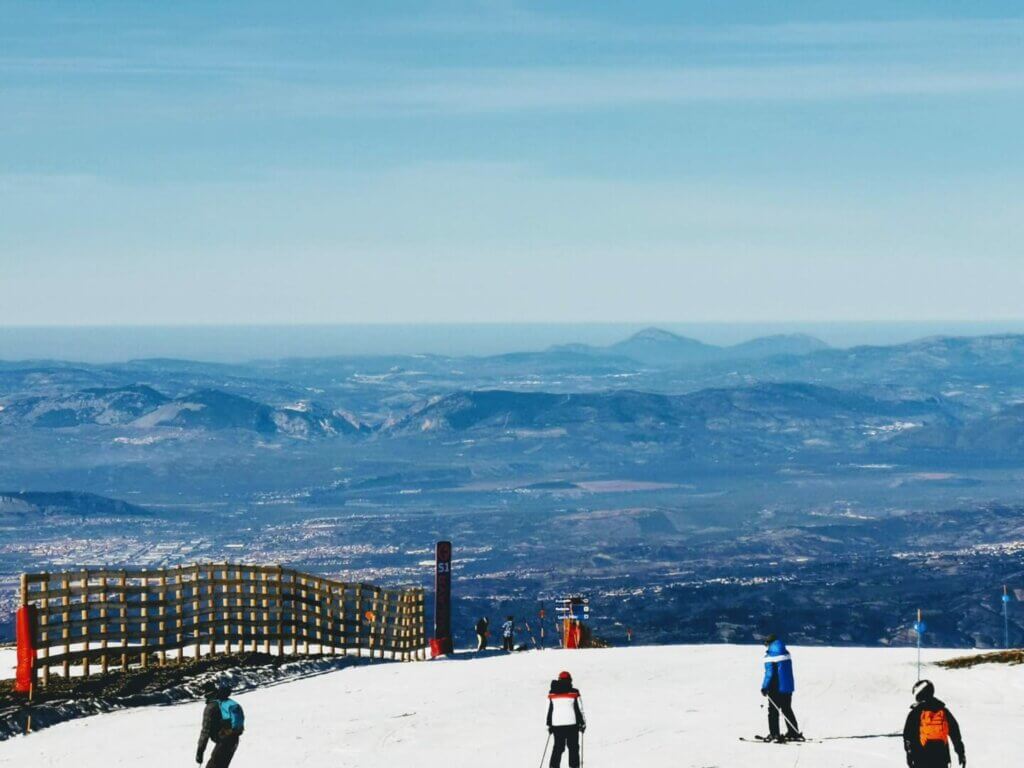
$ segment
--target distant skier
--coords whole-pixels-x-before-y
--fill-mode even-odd
[[[486,617],[482,617],[477,621],[475,629],[478,640],[477,652],[482,651],[486,649],[486,645],[489,633],[489,621]]]
[[[942,701],[935,698],[934,684],[927,680],[920,680],[912,687],[916,700],[906,720],[903,734],[908,768],[948,768],[951,764],[949,741],[953,743],[961,768],[966,768],[966,755],[958,723]]]
[[[579,691],[573,687],[570,672],[562,671],[556,680],[551,680],[547,721],[548,731],[555,737],[550,760],[550,768],[560,768],[563,751],[568,747],[569,757],[569,768],[580,768],[580,734],[586,730],[586,725]]]
[[[196,756],[197,765],[202,763],[208,741],[213,741],[215,745],[205,768],[228,768],[239,743],[239,739],[244,729],[244,714],[240,705],[230,698],[231,688],[224,683],[207,694]]]
[[[795,690],[795,682],[791,657],[784,643],[773,634],[769,634],[765,639],[766,652],[764,662],[765,671],[760,692],[769,699],[768,714],[769,735],[766,740],[781,742],[788,740],[805,741],[799,730],[796,717],[792,709],[792,697]],[[786,722],[787,730],[785,737],[781,736],[779,723],[780,711]]]
[[[503,650],[508,651],[514,651],[514,616],[508,615],[502,626]]]

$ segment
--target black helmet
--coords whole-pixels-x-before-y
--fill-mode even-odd
[[[208,695],[217,699],[225,699],[229,698],[232,692],[232,686],[227,681],[216,681],[211,683],[208,689]]]
[[[916,701],[921,702],[927,701],[934,698],[935,690],[933,683],[928,680],[920,680],[915,683],[912,689],[916,699]]]
[[[778,639],[776,634],[771,633],[764,637],[763,644],[767,646],[774,642]]]

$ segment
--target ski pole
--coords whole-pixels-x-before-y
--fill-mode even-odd
[[[543,768],[544,763],[545,759],[551,739],[551,734],[549,730],[548,735],[542,755],[539,768]]]
[[[778,705],[774,702],[770,696],[767,696],[768,700],[771,705],[781,714],[783,718],[789,727],[793,729],[793,731],[797,733],[801,733],[800,731],[789,718],[785,714]]]
[[[584,761],[585,732],[583,729],[580,734],[580,741],[581,739],[580,748],[580,767],[582,768]]]

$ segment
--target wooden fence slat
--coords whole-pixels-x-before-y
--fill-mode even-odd
[[[81,618],[87,621],[89,617],[89,578],[88,571],[83,571],[81,579],[82,587],[83,591],[81,597]],[[90,640],[88,623],[83,628],[81,638],[85,651],[88,652],[90,648]],[[90,668],[88,655],[82,659],[82,673],[83,677],[88,677],[90,673]]]
[[[122,636],[121,647],[121,669],[127,669],[128,665],[128,657],[127,653],[128,641],[127,606],[127,572],[122,572],[119,578],[119,584],[121,588],[120,624]]]
[[[49,660],[50,652],[50,642],[49,621],[50,617],[49,606],[49,598],[43,597],[41,601],[41,614],[39,618],[40,629],[41,629],[40,639],[43,645],[43,686],[48,685],[50,677],[50,664]],[[48,586],[50,576],[48,572],[41,575],[44,585]]]
[[[263,634],[264,653],[269,655],[271,650],[269,636],[270,619],[269,592],[269,584],[270,574],[264,570],[259,570],[261,586],[261,599]]]
[[[277,593],[276,604],[278,609],[277,618],[277,632],[278,638],[277,655],[284,656],[284,632],[283,628],[284,602],[283,571],[279,565],[274,575],[276,582]]]
[[[70,618],[69,608],[70,600],[69,594],[65,594],[61,599],[61,605],[63,609],[61,615],[64,626],[61,631],[62,638],[64,641],[64,652],[66,656],[70,651],[70,631],[66,625]],[[65,679],[69,678],[70,674],[70,669],[69,664],[66,660],[62,665],[62,672]],[[66,575],[62,580],[62,588],[67,592],[69,584],[69,580]]]
[[[176,570],[174,578],[175,590],[175,606],[174,619],[175,631],[174,635],[177,648],[176,660],[180,665],[183,661],[184,648],[183,641],[183,576],[182,567],[179,565]]]
[[[101,670],[102,674],[106,674],[109,669],[109,660],[107,652],[108,646],[109,618],[108,620],[109,610],[107,603],[107,591],[108,577],[104,575],[99,577],[100,599],[99,617],[100,619],[100,639],[102,654],[100,658]]]
[[[140,596],[140,615],[141,621],[140,625],[142,653],[141,654],[141,665],[144,669],[149,667],[149,654],[147,653],[149,624],[147,620],[149,615],[147,606],[149,594],[148,589],[144,589]],[[149,576],[143,576],[142,579],[144,588],[149,586]]]

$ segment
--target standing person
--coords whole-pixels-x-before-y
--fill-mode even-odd
[[[765,671],[761,688],[762,695],[769,698],[768,716],[769,734],[766,740],[775,741],[780,743],[786,740],[805,741],[799,730],[796,717],[792,709],[792,697],[795,690],[795,682],[791,657],[783,641],[773,634],[769,634],[765,639],[766,652],[764,662]],[[779,723],[780,711],[786,722],[787,730],[785,737],[781,736]]]
[[[936,698],[934,686],[929,680],[920,680],[912,687],[916,700],[906,720],[903,735],[908,768],[948,768],[951,764],[949,741],[953,743],[961,768],[966,768],[966,755],[958,722],[942,701]]]
[[[508,651],[514,651],[514,616],[508,615],[502,626],[503,650]]]
[[[479,652],[485,650],[489,632],[489,619],[483,617],[478,620],[475,629],[478,639],[478,644],[477,651]]]
[[[230,698],[231,690],[230,686],[222,684],[209,692],[206,699],[196,757],[197,764],[202,764],[208,741],[213,741],[215,745],[205,768],[228,768],[239,743],[239,739],[244,729],[244,714],[240,705]]]
[[[549,703],[547,718],[547,727],[554,740],[550,761],[550,768],[560,768],[563,751],[568,747],[569,757],[569,768],[580,768],[580,734],[586,730],[586,725],[579,692],[573,685],[572,678],[569,672],[562,670],[556,680],[552,680],[548,697]]]

